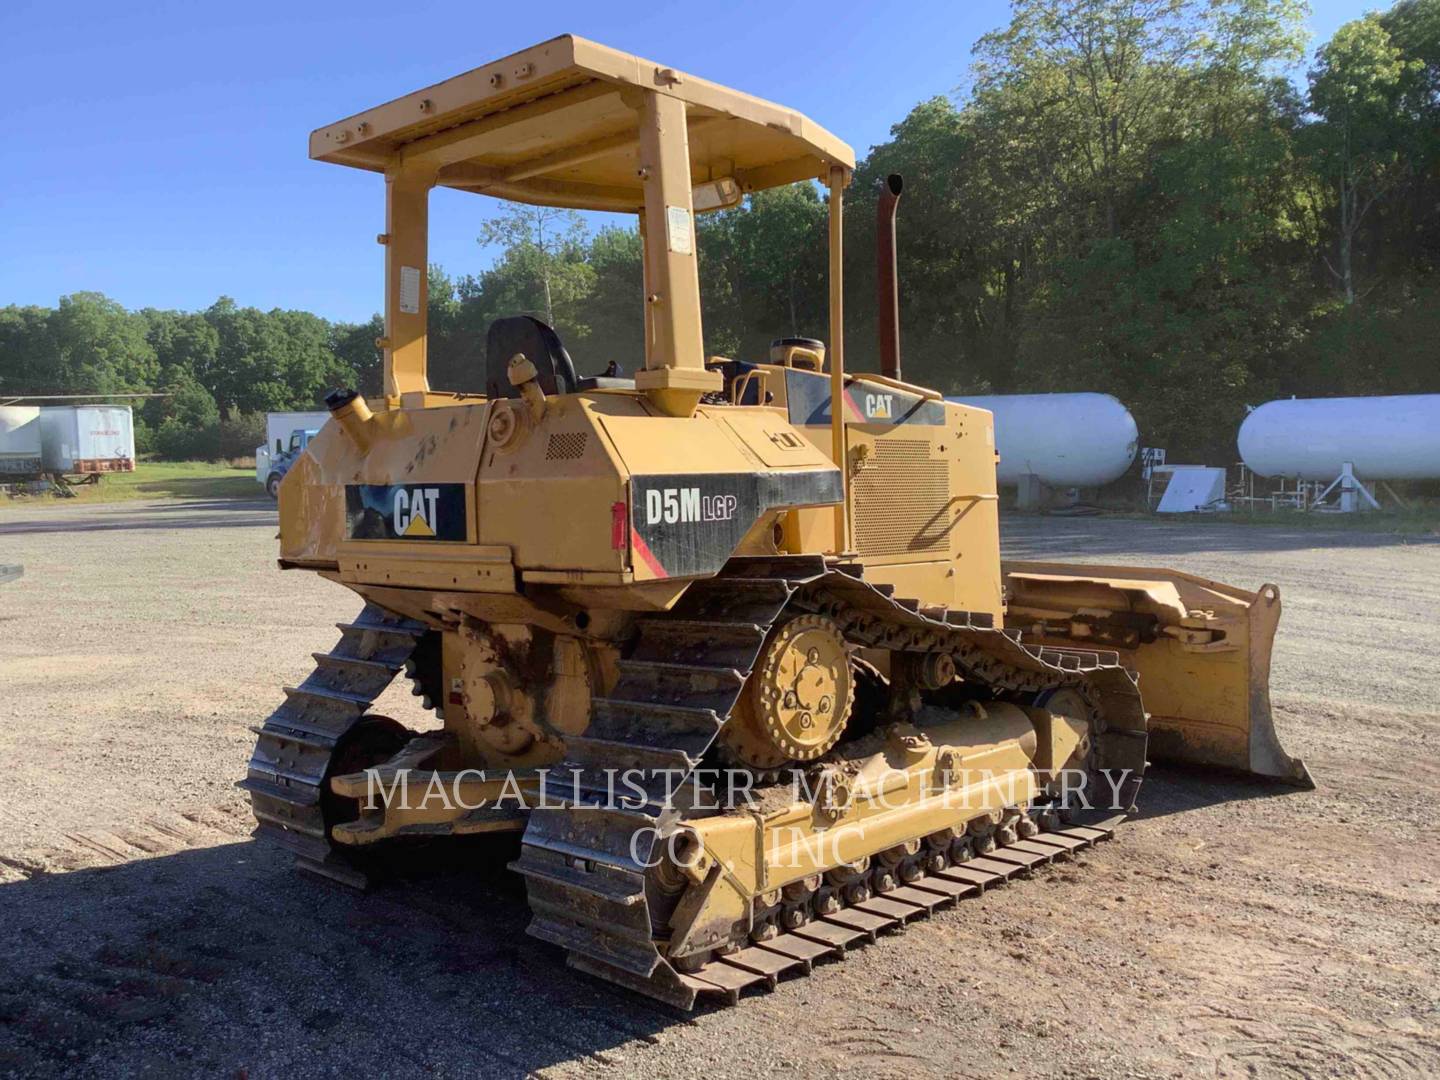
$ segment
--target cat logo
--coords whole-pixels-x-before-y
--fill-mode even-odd
[[[346,486],[346,511],[347,535],[352,539],[463,542],[467,539],[467,508],[466,485],[459,483],[437,483],[428,485],[351,484]]]
[[[434,487],[409,489],[401,487],[394,492],[392,511],[394,533],[399,536],[434,539],[436,535],[437,509],[439,498],[439,489]]]
[[[865,413],[868,418],[875,419],[891,419],[893,415],[893,394],[878,394],[866,393],[865,398]]]

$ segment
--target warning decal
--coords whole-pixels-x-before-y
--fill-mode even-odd
[[[666,214],[669,250],[677,254],[690,255],[694,252],[691,212],[684,207],[666,206]]]
[[[401,266],[400,273],[399,310],[403,314],[418,314],[420,310],[421,272],[417,267]]]

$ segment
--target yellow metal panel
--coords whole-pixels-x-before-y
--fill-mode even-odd
[[[844,430],[844,410],[842,406],[845,373],[843,289],[843,191],[848,181],[844,168],[832,167],[828,172],[828,247],[829,332],[831,341],[830,380],[831,439],[829,447],[833,464],[841,470],[843,499],[833,512],[833,538],[830,550],[838,555],[852,548],[851,523],[852,494],[846,461],[847,445]]]
[[[637,376],[637,387],[648,389],[643,380],[658,375],[655,369],[686,368],[702,372],[704,365],[698,279],[698,253],[689,175],[685,103],[664,95],[651,93],[644,96],[640,128],[645,226],[644,252],[650,291],[644,301],[658,310],[649,323],[651,336],[646,343],[646,370]],[[685,397],[686,405],[668,409],[665,379],[657,384],[661,407],[676,415],[688,415],[700,397],[699,393]],[[720,389],[719,375],[704,374],[714,383],[713,389]]]
[[[815,445],[798,434],[780,410],[753,408],[726,408],[717,410],[715,414],[764,465],[771,468],[812,467],[825,467],[831,464],[829,456],[821,453]]]
[[[478,488],[480,506],[479,537],[482,543],[508,547],[514,553],[515,566],[527,570],[621,572],[626,569],[627,550],[613,544],[612,524],[616,503],[627,503],[624,468],[602,424],[619,420],[631,423],[645,422],[648,417],[641,400],[632,395],[597,394],[548,399],[543,419],[525,420],[511,445],[499,447],[488,441],[481,457]],[[658,417],[648,423],[664,423]]]
[[[995,492],[993,436],[988,412],[946,404],[943,424],[848,424],[852,541],[872,580],[893,584],[901,595],[962,610],[992,614],[997,623],[1002,617],[1002,590],[999,566],[998,504]]]
[[[851,147],[798,112],[572,35],[564,35],[314,131],[310,138],[310,157],[380,172],[403,159],[445,169],[438,182],[529,202],[599,209],[638,208],[643,182],[634,166],[636,150],[624,133],[636,129],[639,94],[660,95],[683,104],[693,136],[688,153],[688,171],[693,182],[732,176],[748,191],[825,176],[833,166],[848,176],[855,163]]]
[[[1124,662],[1139,674],[1140,687],[1150,719],[1150,750],[1154,757],[1241,770],[1313,787],[1304,763],[1284,752],[1274,728],[1268,689],[1271,651],[1281,609],[1278,588],[1266,584],[1256,593],[1168,569],[1073,564],[1017,562],[1004,565],[1012,597],[1007,623],[1051,644],[1094,647],[1096,629],[1090,622],[1096,615],[1155,616],[1160,630],[1157,639],[1118,650]],[[1078,638],[1036,628],[1038,621],[1075,614]]]
[[[397,171],[386,177],[385,287],[385,334],[382,342],[385,354],[385,396],[392,405],[399,403],[403,395],[429,391],[427,375],[428,249],[428,196],[435,179],[433,170],[416,173]]]
[[[448,408],[390,409],[375,413],[364,425],[369,447],[364,452],[338,424],[327,424],[311,442],[281,484],[280,507],[281,559],[294,562],[335,564],[339,555],[382,554],[396,542],[345,539],[346,484],[462,483],[469,488],[474,484],[476,449],[482,438],[489,405],[471,404]],[[473,491],[468,497],[467,543],[476,542]],[[435,541],[426,550],[462,550],[463,544]]]
[[[513,592],[515,588],[515,571],[508,548],[479,546],[467,548],[459,556],[452,550],[436,554],[427,544],[386,542],[384,552],[345,555],[339,559],[340,579],[346,583],[385,585],[460,591]]]
[[[952,518],[950,555],[955,571],[951,606],[963,610],[993,613],[998,626],[1003,618],[1003,584],[1000,569],[999,520],[992,413],[985,410],[946,402],[942,444],[951,460]]]
[[[730,437],[726,429],[709,415],[702,413],[692,418],[637,416],[604,416],[601,421],[620,457],[632,472],[657,473],[729,473],[754,471],[754,464]]]

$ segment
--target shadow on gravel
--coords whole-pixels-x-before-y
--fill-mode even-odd
[[[363,895],[297,874],[282,852],[246,841],[102,869],[36,877],[0,888],[0,1074],[53,1075],[58,1071],[124,1074],[181,1069],[188,1075],[522,1075],[562,1061],[613,1060],[616,1047],[634,1038],[656,1042],[665,1029],[685,1021],[684,1015],[569,970],[560,951],[525,935],[528,912],[520,879],[502,869],[513,848],[452,851],[447,873],[400,881]]]
[[[0,521],[0,535],[55,534],[78,532],[96,532],[275,526],[278,519],[273,505],[246,501],[220,501],[213,504],[186,503],[155,506],[98,514],[79,508],[62,513],[16,521]]]
[[[161,502],[145,505],[142,510],[147,513],[186,513],[240,511],[277,513],[277,502],[267,497],[249,497],[245,498],[190,499],[185,501]]]
[[[1213,805],[1262,799],[1301,798],[1310,795],[1311,791],[1276,781],[1241,776],[1225,771],[1201,768],[1152,765],[1147,769],[1138,800],[1140,818],[1160,818]]]
[[[1440,544],[1440,536],[1390,534],[1315,527],[1215,525],[1189,518],[1166,523],[1124,518],[1062,518],[1010,513],[1001,515],[1002,556],[1006,559],[1042,561],[1052,559],[1099,562],[1112,555],[1132,558],[1141,551],[1153,566],[1157,558],[1182,557],[1201,552],[1258,552],[1329,548],[1381,548]]]

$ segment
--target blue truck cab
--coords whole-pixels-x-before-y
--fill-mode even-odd
[[[318,429],[297,429],[290,434],[288,445],[283,447],[277,439],[276,452],[271,459],[265,482],[265,489],[272,499],[278,498],[279,485],[295,460],[306,448],[310,440],[318,434]]]

